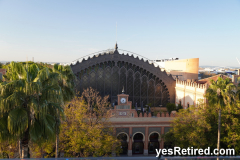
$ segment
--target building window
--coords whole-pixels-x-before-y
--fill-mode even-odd
[[[127,94],[129,94],[129,101],[132,101],[132,104],[137,104],[137,106],[145,105],[151,103],[153,107],[166,106],[166,104],[170,102],[169,92],[166,86],[163,81],[156,76],[150,73],[145,71],[144,69],[129,63],[119,62],[115,66],[115,62],[108,61],[101,65],[97,65],[96,67],[90,67],[87,69],[78,71],[79,80],[78,91],[82,92],[85,88],[91,87],[97,90],[102,97],[109,95],[109,99],[108,99],[111,104],[115,103],[117,100],[117,94],[121,93],[123,87]]]

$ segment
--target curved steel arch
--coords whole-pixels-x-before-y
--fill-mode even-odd
[[[121,93],[122,87],[115,85],[125,82],[126,90],[127,90],[129,83],[128,81],[133,81],[133,85],[135,81],[135,76],[138,71],[140,74],[140,89],[142,84],[142,76],[148,76],[147,82],[149,87],[149,81],[154,79],[154,91],[151,91],[151,95],[162,95],[157,98],[164,96],[166,103],[168,102],[175,103],[175,81],[171,75],[167,75],[165,71],[162,72],[160,68],[155,66],[147,61],[141,60],[137,57],[121,54],[120,55],[117,49],[113,52],[105,53],[93,56],[92,58],[88,57],[86,61],[84,58],[81,62],[78,61],[75,65],[71,65],[72,70],[77,76],[80,80],[80,89],[78,85],[78,90],[82,91],[81,90],[81,86],[85,83],[82,82],[83,75],[87,75],[92,78],[96,78],[96,86],[92,88],[99,88],[100,84],[103,85],[104,81],[104,91],[99,91],[104,95],[110,95],[111,102],[115,102],[112,100],[117,98],[117,94]],[[126,69],[125,75],[126,79],[121,79],[120,73],[123,67]],[[150,102],[146,95],[144,95],[145,99],[139,98],[138,102],[141,103],[143,99],[145,104]],[[102,67],[103,73],[103,77],[98,78],[98,69]],[[116,75],[115,79],[109,82],[106,77],[114,74]],[[133,104],[135,104],[134,97],[134,89],[133,92]],[[129,76],[129,72],[133,71],[133,75]],[[162,86],[157,88],[160,90],[156,89],[157,84]],[[162,94],[155,94],[161,90]],[[158,99],[159,103],[162,103],[163,97],[162,100]],[[90,85],[85,84],[87,88],[87,86],[92,86],[92,84]],[[100,83],[98,85],[98,79]],[[146,91],[148,95],[148,90],[146,90]],[[105,69],[109,68],[108,71]],[[90,74],[94,72],[91,76]],[[90,78],[88,79],[90,82]],[[141,89],[140,90],[141,95]]]

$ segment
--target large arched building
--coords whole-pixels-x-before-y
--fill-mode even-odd
[[[129,95],[129,101],[132,101],[133,106],[137,105],[138,107],[141,105],[145,106],[147,104],[151,103],[151,106],[157,107],[162,106],[164,107],[168,102],[175,103],[175,81],[171,75],[167,75],[165,71],[161,71],[161,69],[148,61],[128,54],[120,54],[118,50],[117,43],[115,49],[106,53],[101,53],[92,57],[88,57],[87,59],[83,59],[71,65],[73,71],[78,78],[78,83],[77,90],[81,92],[84,89],[91,87],[96,89],[100,92],[101,96],[109,95],[109,100],[112,104],[117,102],[117,94],[121,93],[124,86],[125,93]]]
[[[175,85],[176,83],[172,76],[163,71],[158,67],[151,63],[146,59],[139,58],[139,55],[133,54],[129,55],[129,52],[120,54],[117,45],[116,45],[114,50],[87,57],[86,59],[82,58],[71,65],[73,71],[78,78],[77,90],[81,92],[88,87],[96,88],[102,96],[109,95],[109,100],[113,106],[110,121],[114,125],[116,132],[116,136],[121,139],[123,152],[122,153],[130,156],[133,154],[142,154],[146,155],[151,154],[157,154],[155,149],[164,148],[164,142],[160,140],[161,135],[169,131],[171,122],[176,114],[160,113],[158,110],[158,114],[142,109],[147,105],[154,107],[165,107],[167,103],[175,103]],[[123,94],[122,92],[123,87],[125,92]]]

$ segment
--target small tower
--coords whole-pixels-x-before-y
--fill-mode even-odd
[[[118,46],[116,42],[115,46],[115,50],[118,50]]]

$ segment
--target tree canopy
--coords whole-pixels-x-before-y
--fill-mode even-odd
[[[75,97],[69,104],[65,105],[64,111],[66,115],[66,119],[63,123],[61,128],[60,139],[60,146],[61,150],[65,152],[65,156],[72,157],[79,157],[98,156],[102,156],[111,155],[112,151],[119,153],[119,148],[120,143],[114,134],[114,130],[109,121],[110,115],[109,105],[108,100],[107,102],[108,97],[100,97],[97,91],[90,88],[83,92],[81,97]]]
[[[22,150],[22,158],[28,157],[28,145],[30,141],[38,143],[55,139],[56,129],[60,127],[60,123],[55,123],[60,114],[63,116],[63,108],[65,100],[69,100],[73,93],[74,83],[73,85],[74,78],[69,66],[65,67],[54,66],[54,70],[45,66],[34,63],[28,64],[11,62],[7,67],[7,73],[4,77],[4,82],[0,82],[0,143],[14,139],[20,139]],[[68,88],[70,95],[70,96],[65,93]],[[66,79],[67,75],[71,78]],[[61,72],[65,74],[60,74]]]
[[[212,81],[212,84],[207,91],[206,96],[208,103],[201,103],[197,106],[192,106],[187,109],[183,109],[179,110],[177,117],[173,120],[172,127],[173,127],[171,131],[163,136],[164,140],[167,145],[178,146],[184,148],[190,147],[199,148],[204,148],[211,147],[211,149],[217,148],[217,139],[219,119],[219,109],[221,109],[221,120],[220,122],[221,128],[220,132],[221,136],[220,140],[221,148],[234,148],[238,155],[240,152],[240,125],[239,127],[240,118],[239,87],[237,88],[231,83],[230,79],[223,80],[222,78],[219,78],[217,82]]]

